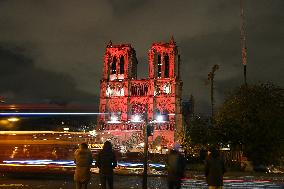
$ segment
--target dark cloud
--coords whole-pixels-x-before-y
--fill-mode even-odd
[[[210,101],[210,84],[207,82],[208,74],[211,70],[213,65],[218,64],[220,69],[215,72],[215,90],[216,88],[215,96],[217,104],[223,99],[223,95],[225,91],[230,89],[230,87],[234,87],[238,84],[242,83],[240,59],[239,51],[240,45],[238,40],[239,34],[237,29],[228,32],[212,33],[212,34],[197,36],[184,40],[180,45],[182,52],[182,77],[185,82],[184,88],[184,95],[194,94],[196,102],[196,111],[206,113],[210,112],[210,106],[208,102]],[[224,82],[223,86],[219,85]],[[234,81],[234,83],[230,82]]]
[[[10,0],[8,1],[0,1],[0,43],[4,48],[0,59],[4,60],[7,54],[12,53],[10,61],[0,64],[8,72],[1,74],[1,90],[17,99],[30,98],[40,100],[54,96],[73,101],[74,99],[93,102],[91,96],[99,95],[99,82],[102,72],[103,56],[106,44],[111,38],[114,43],[131,43],[136,50],[139,63],[139,76],[144,77],[148,74],[148,61],[147,52],[153,41],[168,41],[173,34],[181,51],[182,61],[182,78],[184,82],[184,96],[194,95],[197,103],[196,108],[197,112],[209,112],[209,86],[203,85],[208,73],[214,64],[220,64],[220,68],[216,73],[216,101],[220,104],[224,97],[224,92],[242,83],[242,70],[240,54],[239,26],[240,22],[239,0],[182,0],[178,1],[166,0],[110,0],[104,1],[86,0],[82,1],[70,0],[53,1],[45,0],[34,0],[22,1]],[[283,86],[283,77],[279,74],[283,67],[283,40],[284,0],[249,0],[245,2],[248,51],[248,82],[272,81]],[[27,87],[19,87],[15,81],[21,79],[20,84]],[[16,70],[13,74],[8,68]],[[41,89],[41,85],[45,85],[45,89]]]
[[[11,103],[15,102],[20,103],[62,103],[66,104],[71,103],[91,103],[93,98],[93,105],[98,98],[94,95],[89,94],[76,89],[74,79],[67,75],[62,74],[48,71],[35,67],[33,60],[31,58],[24,55],[24,49],[17,47],[10,49],[4,48],[0,46],[0,60],[1,66],[0,73],[1,77],[0,84],[0,96],[6,97],[6,101]]]

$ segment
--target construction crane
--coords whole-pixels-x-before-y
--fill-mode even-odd
[[[246,74],[247,70],[246,71],[247,59],[247,53],[246,36],[245,22],[244,5],[244,0],[240,0],[240,14],[241,18],[240,29],[241,47],[241,56],[243,66],[244,76],[244,84],[247,85],[247,78]]]

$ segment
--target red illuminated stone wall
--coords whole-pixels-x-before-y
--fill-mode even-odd
[[[121,140],[125,140],[135,132],[142,132],[145,122],[137,123],[132,122],[134,116],[138,115],[144,120],[146,115],[149,122],[156,120],[155,116],[160,114],[168,116],[169,120],[163,123],[154,123],[154,136],[149,138],[154,141],[157,136],[161,136],[166,140],[167,145],[171,145],[175,139],[175,133],[181,128],[182,124],[181,103],[180,104],[182,83],[180,79],[179,68],[180,61],[177,47],[173,38],[167,43],[153,43],[149,51],[149,77],[144,79],[137,79],[137,62],[135,50],[128,44],[113,45],[111,41],[107,46],[104,57],[103,72],[102,80],[100,82],[100,113],[106,113],[99,116],[98,121],[98,130],[111,133]]]

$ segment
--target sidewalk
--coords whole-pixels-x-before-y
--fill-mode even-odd
[[[75,187],[72,175],[71,177],[67,178],[30,178],[28,179],[18,178],[0,177],[0,188],[5,187],[5,188],[26,189],[35,188],[48,189],[52,188],[65,189],[70,189]],[[253,180],[231,180],[225,179],[224,184],[224,189],[257,188],[277,188],[281,189],[284,185],[280,183],[267,181]],[[123,176],[115,175],[114,180],[115,189],[142,189],[142,176]],[[183,180],[182,189],[194,189],[198,188],[205,189],[207,188],[205,181],[201,176],[198,177],[201,179],[188,178]],[[167,182],[166,177],[154,177],[150,176],[148,179],[148,189],[167,189]],[[100,188],[99,176],[95,173],[92,177],[89,188]]]
[[[270,181],[280,183],[284,183],[284,174],[282,173],[278,174],[272,173],[252,172],[226,172],[224,176],[224,179],[227,180],[237,180],[254,181],[258,180],[259,181]],[[205,178],[204,173],[195,171],[186,171],[185,176],[187,178],[195,179],[200,180],[205,180]]]

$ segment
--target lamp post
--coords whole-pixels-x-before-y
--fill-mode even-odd
[[[144,167],[143,172],[143,178],[142,187],[143,189],[147,189],[147,178],[148,174],[147,176],[148,164],[148,135],[147,128],[149,123],[148,120],[148,113],[146,112],[145,124],[144,131],[144,154],[143,169]]]
[[[144,144],[145,142],[144,149],[144,155],[143,168],[144,166],[143,173],[143,178],[142,189],[147,189],[147,179],[148,173],[147,175],[148,167],[148,145],[149,147],[148,141],[148,137],[153,135],[153,133],[154,129],[152,124],[155,122],[158,123],[162,123],[167,122],[163,119],[165,119],[162,115],[158,115],[158,116],[154,118],[154,121],[149,122],[148,117],[148,109],[145,114],[145,119],[144,136]]]
[[[144,141],[144,151],[143,168],[143,176],[142,185],[142,189],[147,189],[147,179],[148,173],[147,175],[148,165],[148,131],[148,123],[149,125],[148,116],[148,110],[146,107],[146,113],[145,111],[144,116],[141,116],[137,114],[132,116],[131,121],[131,122],[135,123],[139,123],[143,122],[141,118],[142,117],[144,117],[144,121],[145,125],[143,129]]]
[[[148,137],[152,135],[153,131],[153,126],[151,125],[153,122],[154,121],[149,122],[148,117],[148,108],[146,108],[146,110],[144,114],[144,121],[145,125],[143,130],[144,136],[144,152],[143,169],[143,174],[142,189],[147,189],[148,166],[148,148],[149,146],[148,141]],[[132,119],[132,122],[137,123],[142,122],[139,115],[134,115]],[[161,123],[165,122],[163,116],[159,115],[158,115],[156,119],[157,119],[156,123]]]

